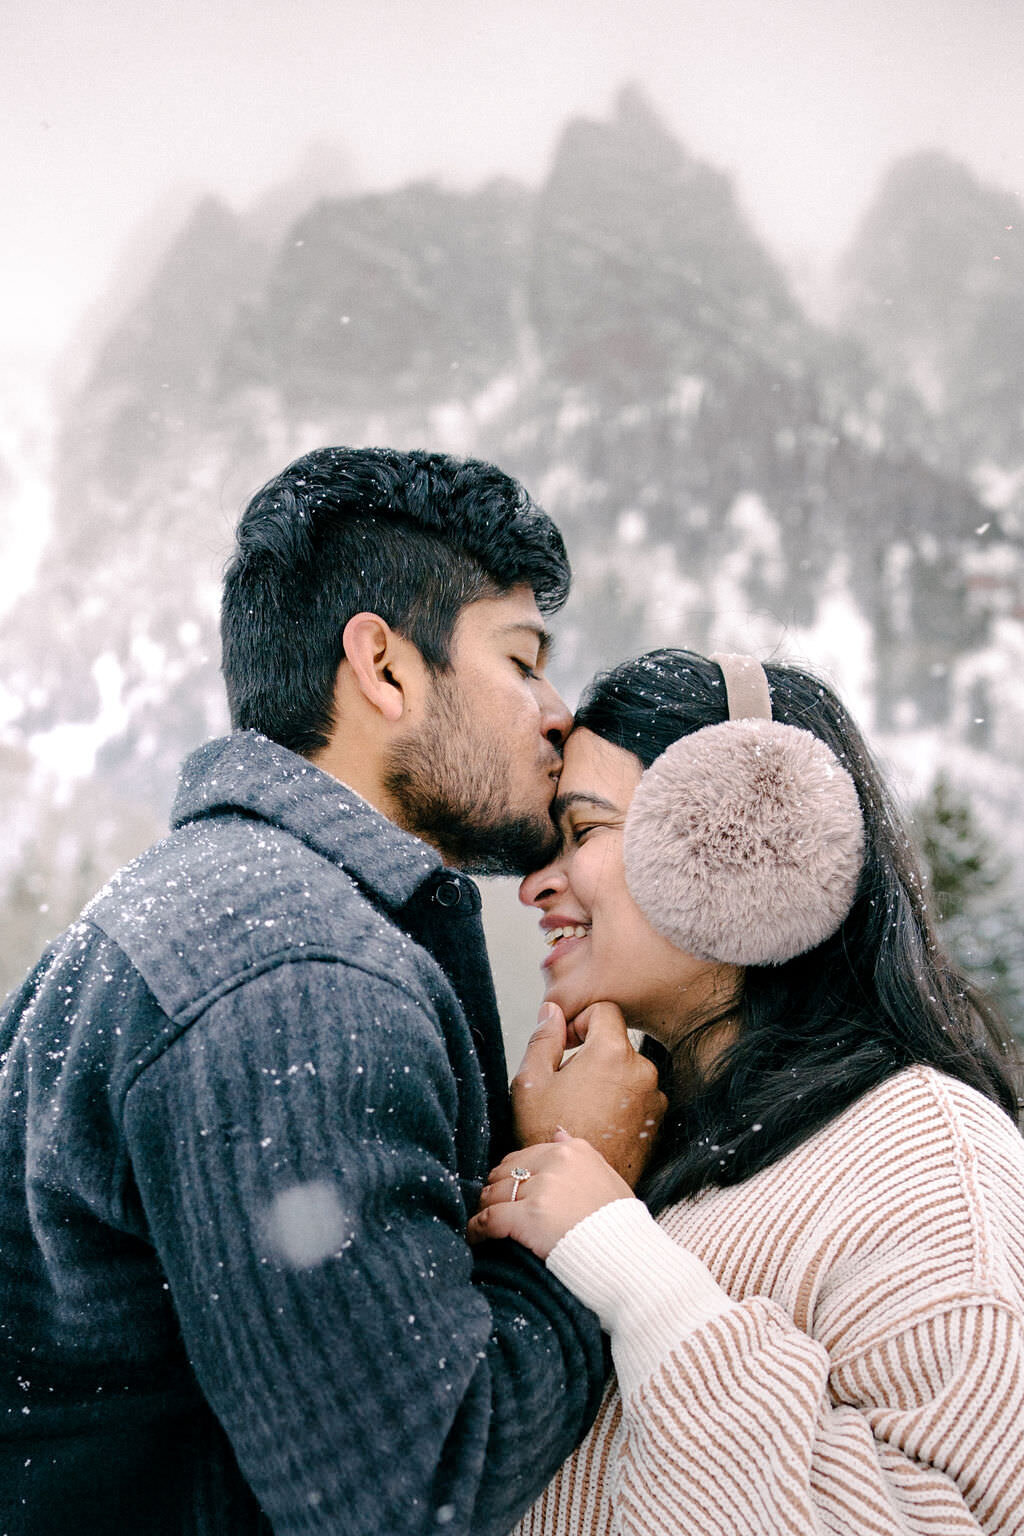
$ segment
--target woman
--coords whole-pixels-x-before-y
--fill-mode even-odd
[[[669,1111],[640,1190],[644,1205],[588,1144],[570,1137],[517,1153],[493,1172],[470,1236],[511,1236],[531,1248],[603,1320],[617,1372],[592,1431],[518,1528],[520,1536],[810,1533],[1024,1532],[1024,1145],[1014,1122],[1018,1104],[980,1003],[937,951],[908,842],[854,724],[827,687],[795,668],[757,663],[663,651],[619,667],[591,685],[568,743],[556,807],[563,839],[557,860],[522,883],[521,898],[540,909],[548,943],[546,999],[572,1019],[598,1000],[612,1001],[662,1056]]]

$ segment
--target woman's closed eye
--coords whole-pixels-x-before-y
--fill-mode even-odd
[[[553,806],[552,813],[560,833],[563,850],[582,844],[591,834],[607,830],[621,829],[624,822],[624,812],[615,803],[593,793],[572,791],[568,794],[556,796]]]
[[[600,821],[573,823],[565,830],[564,839],[568,845],[580,845],[593,833],[612,829],[612,823]]]

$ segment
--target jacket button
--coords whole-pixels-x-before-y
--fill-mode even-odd
[[[439,883],[434,894],[434,898],[441,906],[453,908],[460,904],[462,894],[460,886],[456,880],[447,879]]]

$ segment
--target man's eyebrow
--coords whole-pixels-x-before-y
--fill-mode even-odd
[[[507,625],[500,631],[504,634],[511,634],[519,632],[526,633],[538,640],[538,662],[549,660],[553,652],[555,642],[552,634],[542,626],[524,621]]]
[[[554,820],[560,820],[567,811],[578,805],[583,805],[596,809],[621,814],[621,808],[601,796],[580,792],[570,792],[564,795],[558,794],[552,802],[551,815]]]

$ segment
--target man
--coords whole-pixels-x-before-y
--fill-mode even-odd
[[[14,1533],[337,1533],[504,1532],[586,1429],[605,1374],[597,1323],[519,1248],[495,1244],[471,1257],[463,1233],[488,1165],[510,1145],[504,1064],[474,885],[457,870],[523,870],[546,856],[553,835],[548,814],[569,714],[545,677],[545,616],[563,603],[570,575],[559,533],[515,483],[490,466],[432,455],[326,449],[300,459],[256,496],[243,516],[223,598],[224,669],[235,734],[197,751],[184,767],[169,838],[119,874],[42,959],[0,1024],[0,1532]],[[632,1157],[643,1123],[659,1113],[651,1069],[600,1016],[581,1050],[559,1073],[562,1037],[551,1023],[532,1047],[533,1139],[551,1135],[568,1075],[587,1086],[593,1122],[570,1127]]]

